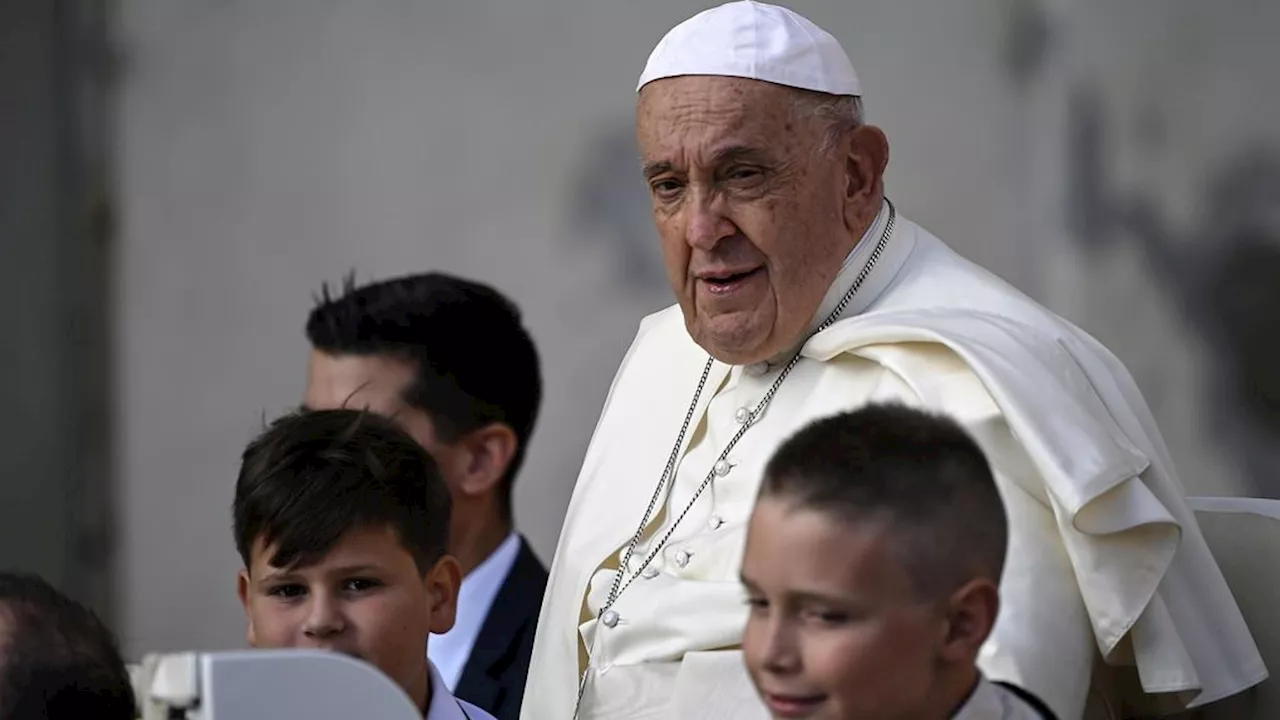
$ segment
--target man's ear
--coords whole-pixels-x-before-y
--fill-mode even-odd
[[[504,423],[491,423],[466,434],[455,445],[455,452],[462,450],[461,464],[462,476],[455,490],[466,496],[479,497],[494,491],[505,476],[518,449],[519,441],[513,429]]]
[[[884,177],[889,157],[889,148],[887,138],[882,130],[872,125],[861,125],[848,133],[845,144],[845,221],[850,228],[861,228],[869,225],[879,211],[884,192]]]
[[[256,634],[252,617],[249,606],[250,598],[250,579],[247,570],[241,569],[238,574],[237,579],[237,592],[246,616],[247,623],[246,634],[246,640],[249,646],[256,647]]]
[[[953,593],[946,603],[946,630],[942,641],[941,654],[944,659],[954,662],[971,662],[993,629],[999,610],[999,591],[996,584],[986,578],[978,578],[969,582]]]
[[[461,566],[453,556],[446,554],[435,564],[424,579],[427,591],[430,633],[444,634],[454,627],[456,616],[458,594],[462,579]]]

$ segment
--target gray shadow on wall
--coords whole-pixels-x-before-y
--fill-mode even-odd
[[[1192,331],[1201,336],[1210,352],[1208,416],[1215,439],[1234,458],[1254,492],[1267,497],[1280,497],[1280,147],[1243,145],[1234,149],[1218,167],[1206,168],[1201,206],[1208,209],[1195,223],[1179,227],[1157,200],[1144,193],[1117,191],[1107,169],[1110,136],[1104,104],[1097,90],[1082,84],[1071,97],[1068,152],[1070,236],[1094,256],[1119,243],[1134,243],[1143,254],[1156,280]]]

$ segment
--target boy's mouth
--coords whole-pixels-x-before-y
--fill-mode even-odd
[[[334,653],[362,661],[366,661],[359,652],[331,645],[322,645],[320,646],[316,646],[315,649]]]
[[[804,718],[812,715],[826,699],[826,695],[812,694],[801,695],[797,694],[765,693],[764,699],[775,717],[790,718]]]

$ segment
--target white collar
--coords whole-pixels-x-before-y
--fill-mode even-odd
[[[1040,713],[1012,692],[991,682],[980,676],[976,685],[966,701],[952,717],[951,720],[1042,720]]]
[[[447,633],[431,636],[427,648],[428,656],[438,667],[445,686],[451,689],[456,688],[475,643],[481,631],[496,597],[515,563],[520,549],[519,535],[513,531],[489,556],[464,577],[459,592],[454,625]]]
[[[434,664],[428,661],[429,677],[431,692],[431,699],[423,720],[494,720],[490,714],[470,704],[455,698],[448,690]]]

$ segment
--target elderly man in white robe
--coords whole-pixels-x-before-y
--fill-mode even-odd
[[[1204,704],[1253,686],[1267,676],[1257,649],[1183,498],[1183,489],[1146,404],[1124,366],[1094,339],[959,255],[901,214],[883,195],[889,149],[884,132],[862,122],[861,85],[838,41],[786,8],[735,1],[699,14],[673,29],[655,48],[639,81],[637,123],[645,179],[676,305],[644,319],[608,394],[567,513],[540,617],[522,719],[767,718],[744,673],[739,646],[747,610],[738,577],[745,530],[765,462],[781,441],[810,420],[875,401],[896,401],[953,415],[977,438],[993,463],[1012,524],[1001,615],[979,661],[986,676],[1028,690],[1064,720],[1080,718],[1103,687],[1114,703],[1126,684],[1165,711]]]

